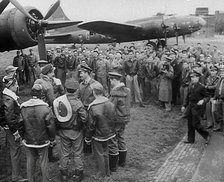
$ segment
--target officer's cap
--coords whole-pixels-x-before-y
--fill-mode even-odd
[[[200,62],[196,62],[194,66],[193,64],[194,69],[196,67],[201,67],[202,66]]]
[[[164,56],[164,58],[168,61],[172,61],[172,58],[168,56]]]
[[[116,72],[109,72],[108,75],[110,79],[115,79],[113,78],[117,79],[119,79],[123,76],[122,75]]]
[[[50,73],[54,71],[54,68],[52,64],[48,64],[46,65],[42,68],[41,73],[44,75],[48,75],[46,74]]]
[[[187,52],[186,48],[185,50],[184,48],[182,51],[182,54],[186,54]]]
[[[80,67],[80,71],[84,71],[89,73],[93,71],[92,70],[87,64],[81,64]]]
[[[197,57],[193,54],[190,54],[189,57],[193,57],[195,58]]]
[[[201,73],[195,70],[192,70],[190,74],[190,77],[196,76],[199,77],[201,76]]]
[[[218,67],[216,66],[212,66],[210,69],[210,71],[218,71]]]
[[[65,83],[65,88],[69,89],[76,90],[79,88],[79,85],[78,81],[74,81],[73,79],[67,79]]]

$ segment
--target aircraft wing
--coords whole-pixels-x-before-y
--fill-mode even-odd
[[[2,13],[9,3],[9,0],[4,0],[0,1],[0,15]]]
[[[63,38],[71,36],[71,34],[69,33],[65,33],[63,34],[59,34],[49,35],[45,35],[45,37],[43,38],[48,39],[52,39]]]
[[[82,23],[78,25],[79,28],[91,31],[96,33],[101,34],[115,38],[120,39],[118,38],[125,37],[131,37],[134,35],[138,34],[138,32],[142,30],[142,27],[141,27],[137,25],[124,24],[111,22],[103,21],[94,21],[92,22]]]

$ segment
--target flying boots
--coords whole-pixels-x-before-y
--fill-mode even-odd
[[[117,168],[117,164],[119,156],[120,155],[109,155],[109,163],[110,171],[112,172],[116,172]]]
[[[126,163],[126,159],[127,151],[119,151],[119,160],[118,164],[119,166],[124,167]]]
[[[49,162],[56,162],[60,159],[58,157],[54,157],[53,154],[53,147],[50,146],[48,149],[48,156]]]

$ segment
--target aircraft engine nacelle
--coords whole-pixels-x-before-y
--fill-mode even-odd
[[[38,29],[36,24],[32,20],[28,18],[17,9],[16,8],[3,12],[0,16],[0,52],[13,50],[18,49],[23,49],[28,47],[37,45],[37,39]],[[25,9],[34,17],[37,19],[42,19],[43,17],[41,13],[36,9],[32,7],[26,7]]]

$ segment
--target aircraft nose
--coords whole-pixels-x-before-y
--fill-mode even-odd
[[[206,22],[203,18],[199,17],[198,18],[198,22],[201,26],[205,26],[206,24]]]

